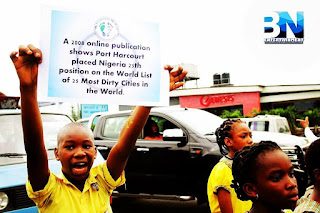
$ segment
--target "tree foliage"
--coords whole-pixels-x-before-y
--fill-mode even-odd
[[[243,116],[239,110],[231,111],[233,112],[226,110],[225,109],[220,117],[223,118],[239,118],[243,117]]]
[[[71,109],[71,115],[75,122],[76,121],[80,118],[80,112],[77,113],[75,109],[74,110],[74,106],[72,106]]]
[[[316,109],[306,111],[303,115],[304,115],[304,117],[308,116],[309,118],[309,126],[318,126],[320,123],[320,109],[318,108],[314,108]]]

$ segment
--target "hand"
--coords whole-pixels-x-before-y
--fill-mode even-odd
[[[19,46],[19,52],[15,51],[10,54],[10,57],[16,69],[18,76],[20,80],[20,86],[24,87],[27,86],[37,86],[38,66],[42,61],[42,52],[38,49],[32,45],[29,44],[27,47],[23,46]],[[17,56],[18,52],[20,54]]]
[[[308,116],[304,119],[306,120],[299,119],[295,119],[300,122],[300,123],[303,128],[304,129],[309,126],[309,121]]]
[[[187,71],[183,71],[183,69],[180,65],[177,70],[173,71],[173,67],[169,65],[166,65],[164,68],[164,69],[169,71],[170,79],[170,91],[171,91],[182,86],[183,86],[184,83],[180,81],[182,81],[184,79],[188,72]]]

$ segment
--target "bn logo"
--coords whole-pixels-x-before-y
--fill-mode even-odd
[[[264,42],[267,44],[275,44],[273,43],[282,44],[302,44],[304,40],[304,17],[303,12],[298,12],[295,14],[291,14],[291,17],[288,12],[279,11],[277,12],[273,12],[264,17]]]

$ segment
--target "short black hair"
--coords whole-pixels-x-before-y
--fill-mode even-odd
[[[67,131],[71,130],[70,129],[75,127],[82,128],[85,130],[87,130],[91,135],[94,143],[94,137],[91,129],[86,125],[82,123],[78,122],[72,122],[70,123],[69,123],[63,126],[59,131],[57,135],[57,146],[59,146],[60,142],[61,144],[63,138]]]
[[[245,123],[239,119],[227,119],[216,129],[215,133],[217,142],[219,146],[220,151],[222,155],[227,155],[229,151],[229,149],[224,140],[225,140],[226,137],[232,138],[232,136],[230,133],[233,124],[236,123]]]
[[[240,150],[236,152],[233,160],[232,169],[232,174],[234,178],[231,185],[235,190],[239,199],[243,201],[249,200],[253,200],[253,198],[248,196],[243,189],[243,185],[246,183],[255,183],[255,176],[254,174],[258,167],[257,162],[257,158],[262,154],[272,151],[277,150],[282,150],[275,142],[269,141],[261,141],[260,143],[256,143],[251,146],[247,146]]]
[[[316,169],[320,169],[320,139],[318,139],[311,143],[311,144],[307,150],[305,155],[305,159],[307,171],[310,177],[312,182],[314,183],[315,178],[314,175],[314,170]]]

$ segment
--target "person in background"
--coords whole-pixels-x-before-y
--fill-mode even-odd
[[[309,125],[309,120],[308,116],[304,119],[306,120],[298,119],[296,120],[299,121],[304,130],[304,134],[307,139],[311,142],[317,140],[318,138],[318,137],[314,135],[312,131],[310,130]]]
[[[311,186],[307,189],[305,195],[300,198],[294,211],[294,213],[320,213],[320,140],[319,138],[313,142],[312,143],[307,150],[305,155],[305,159],[307,170],[313,184],[313,186]]]
[[[76,122],[68,124],[61,129],[58,134],[58,142],[55,152],[56,159],[62,163],[61,176],[58,176],[49,171],[48,160],[43,135],[43,128],[37,100],[37,86],[38,66],[42,61],[42,54],[40,50],[32,45],[18,47],[20,51],[14,51],[9,55],[14,65],[20,81],[21,105],[21,111],[25,150],[27,154],[27,166],[28,170],[27,191],[29,197],[36,203],[39,212],[105,212],[112,213],[110,202],[110,197],[114,189],[125,182],[124,171],[127,161],[132,151],[134,150],[136,141],[149,115],[151,107],[145,107],[141,106],[136,108],[121,131],[118,141],[111,150],[107,159],[104,163],[96,167],[92,168],[93,162],[97,154],[92,131],[86,126]],[[174,72],[172,66],[165,66],[165,70],[168,70],[170,74],[170,91],[183,85],[182,81],[187,73],[180,67]]]
[[[145,138],[143,139],[150,140],[162,140],[163,138],[164,137],[160,134],[158,125],[157,124],[154,120],[149,119],[146,124],[145,127]]]
[[[224,121],[215,133],[220,150],[220,151],[223,156],[220,160],[214,167],[211,172],[208,181],[207,188],[207,192],[209,203],[210,209],[212,213],[220,212],[223,213],[242,213],[251,209],[252,203],[251,201],[242,201],[238,199],[234,189],[230,186],[232,182],[233,178],[231,168],[232,170],[232,165],[233,159],[235,152],[241,149],[246,146],[249,146],[253,144],[252,136],[251,132],[249,128],[245,123],[238,119],[236,120],[231,120],[229,119]]]
[[[236,192],[239,199],[243,201],[251,200],[253,203],[250,213],[282,213],[284,208],[286,212],[292,212],[296,205],[297,200],[299,199],[298,194],[297,181],[294,175],[294,168],[289,158],[275,142],[267,141],[262,141],[259,143],[245,147],[241,150],[235,153],[234,160],[232,166],[232,174],[234,178],[232,185]]]

